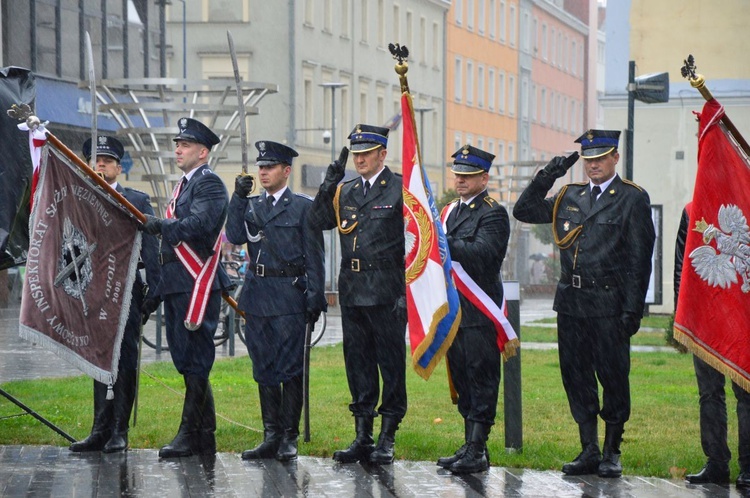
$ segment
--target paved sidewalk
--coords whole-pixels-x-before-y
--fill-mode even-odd
[[[192,457],[174,460],[159,460],[156,450],[133,450],[119,454],[84,453],[75,455],[64,448],[45,446],[0,446],[0,496],[101,497],[136,496],[180,497],[233,496],[272,498],[279,497],[460,497],[464,498],[487,497],[606,497],[629,498],[735,497],[744,496],[733,486],[691,486],[681,481],[628,476],[618,479],[603,479],[595,476],[565,477],[559,472],[492,467],[488,472],[458,477],[436,467],[433,462],[398,461],[386,466],[340,465],[329,459],[301,457],[296,462],[282,463],[271,460],[244,462],[235,454],[220,453],[213,457]]]

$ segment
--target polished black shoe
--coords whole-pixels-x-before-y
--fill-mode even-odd
[[[743,489],[750,489],[750,471],[741,471],[736,481],[736,487]]]
[[[572,476],[592,474],[598,473],[599,466],[601,462],[601,454],[598,445],[590,444],[572,461],[563,465],[562,470],[564,474]]]
[[[622,466],[620,462],[620,454],[612,452],[605,451],[601,462],[598,467],[597,472],[598,476],[604,478],[619,478],[622,474]]]
[[[448,457],[440,457],[437,461],[437,465],[442,468],[447,469],[461,458],[465,453],[468,447],[468,443],[465,443],[452,455]]]
[[[489,464],[484,449],[484,445],[480,442],[471,442],[467,444],[467,449],[463,456],[450,466],[449,469],[453,474],[469,474],[482,472],[489,469]]]
[[[291,461],[297,458],[298,454],[298,439],[296,435],[285,435],[282,439],[275,456],[276,460],[283,462]]]
[[[698,473],[694,474],[689,474],[685,476],[686,482],[693,484],[728,484],[730,474],[728,464],[721,464],[708,461]],[[750,473],[741,473],[740,477],[744,476],[748,479],[747,483],[750,484]]]
[[[265,438],[264,441],[254,448],[244,451],[241,455],[241,460],[272,459],[276,457],[281,442],[281,438],[278,435],[274,434]]]

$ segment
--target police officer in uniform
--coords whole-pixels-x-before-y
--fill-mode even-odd
[[[348,448],[334,453],[333,459],[344,464],[360,461],[382,464],[392,463],[394,456],[395,433],[406,412],[407,404],[405,381],[406,358],[405,341],[406,312],[405,307],[405,274],[404,263],[405,245],[403,216],[402,179],[384,165],[387,152],[388,128],[358,124],[349,136],[355,167],[360,176],[338,185],[344,177],[348,152],[344,147],[341,156],[329,166],[325,178],[313,203],[310,219],[315,226],[324,229],[338,228],[342,255],[339,283],[345,365],[352,401],[349,408],[355,419],[356,438]],[[381,415],[381,430],[376,447],[373,438],[373,419]],[[376,410],[380,390],[379,373],[382,378],[382,402]]]
[[[552,223],[555,242],[560,250],[561,272],[553,307],[557,313],[559,355],[562,378],[573,417],[579,427],[582,452],[562,469],[566,475],[597,474],[602,477],[617,477],[621,476],[620,447],[624,426],[630,415],[629,354],[630,338],[639,328],[648,287],[655,236],[648,194],[641,187],[616,175],[619,131],[589,130],[576,140],[581,146],[585,171],[590,181],[566,185],[554,196],[544,199],[557,178],[563,177],[578,158],[577,152],[568,157],[556,156],[538,173],[518,199],[512,214],[519,220],[528,223]],[[597,415],[605,421],[603,456],[598,447]],[[597,380],[602,384],[603,402],[600,410]]]
[[[326,306],[325,293],[324,246],[322,232],[307,224],[307,215],[313,200],[307,195],[292,192],[287,186],[293,159],[299,154],[290,147],[272,141],[259,141],[255,145],[259,152],[256,163],[259,169],[259,179],[266,193],[247,198],[253,187],[253,178],[249,175],[237,175],[235,191],[230,200],[226,231],[227,239],[233,244],[247,244],[250,261],[239,303],[246,315],[245,338],[253,366],[253,376],[258,385],[264,432],[263,443],[241,454],[244,460],[270,458],[286,461],[296,458],[300,419],[303,401],[303,360],[306,323],[314,324]]]
[[[470,145],[466,145],[454,153],[452,170],[455,175],[455,187],[460,198],[445,207],[443,212],[450,211],[446,220],[446,234],[452,261],[460,263],[466,272],[498,307],[502,306],[503,290],[500,274],[501,266],[506,253],[510,230],[507,210],[489,196],[486,188],[489,178],[489,170],[495,156]],[[496,329],[492,321],[464,296],[459,293],[462,314],[459,329],[447,354],[450,375],[458,397],[458,411],[464,419],[465,431],[465,443],[453,456],[440,458],[436,464],[457,473],[475,473],[489,469],[489,458],[486,451],[486,442],[495,419],[501,372],[501,353],[498,346]]]
[[[160,266],[158,260],[158,239],[152,235],[143,234],[141,244],[141,262],[146,270],[147,287],[138,271],[133,287],[130,307],[121,346],[117,380],[113,387],[114,400],[107,400],[107,385],[94,380],[94,420],[90,435],[83,440],[72,444],[69,449],[74,452],[93,451],[101,451],[109,453],[127,450],[129,421],[136,392],[138,349],[142,318],[141,307],[145,300],[157,300],[156,291],[160,274]],[[121,194],[136,208],[142,213],[152,215],[154,212],[148,195],[142,192],[119,184],[116,177],[122,172],[121,161],[124,154],[124,148],[121,142],[110,136],[100,135],[97,140],[96,152],[96,170],[108,184]],[[83,143],[83,154],[88,163],[92,154],[91,138]],[[149,314],[144,314],[146,320]]]
[[[221,303],[221,289],[229,287],[229,280],[218,260],[220,253],[218,242],[227,215],[228,195],[223,182],[208,166],[207,159],[210,149],[221,141],[208,127],[190,117],[178,120],[179,134],[174,138],[176,163],[184,175],[176,187],[165,219],[149,216],[143,228],[145,232],[161,236],[161,250],[162,276],[158,291],[163,299],[168,342],[173,362],[179,373],[183,375],[186,388],[183,410],[179,430],[172,442],[159,450],[161,459],[215,453],[215,411],[209,376],[215,357],[214,334],[217,327]],[[184,260],[191,261],[200,269],[204,265],[216,264],[216,273],[206,272],[193,277]],[[189,260],[190,255],[183,252],[188,246],[200,261]],[[201,321],[200,317],[201,303],[206,303]]]

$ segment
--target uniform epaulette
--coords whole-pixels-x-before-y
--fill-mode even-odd
[[[587,181],[583,181],[581,182],[577,182],[569,184],[569,185],[582,186],[587,185],[590,183]]]
[[[401,174],[403,173],[393,172],[394,176],[396,176],[400,178],[404,175]]]
[[[636,188],[640,191],[642,192],[643,190],[643,188],[637,184],[627,179],[622,178],[622,183],[630,185]]]
[[[489,196],[485,196],[483,200],[489,205],[494,207],[494,206],[498,205],[498,202],[493,198]]]
[[[314,198],[307,194],[299,192],[295,192],[295,195],[306,199],[312,201],[314,200]]]
[[[144,195],[148,196],[148,194],[144,192],[134,188],[130,187],[123,186],[123,189]]]

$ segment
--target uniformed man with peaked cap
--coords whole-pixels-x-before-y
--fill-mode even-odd
[[[139,271],[133,285],[130,307],[121,344],[117,380],[113,387],[114,396],[113,400],[107,400],[107,385],[94,380],[94,419],[91,432],[84,440],[71,444],[70,450],[74,452],[101,451],[108,453],[123,451],[128,447],[129,421],[136,393],[138,344],[143,316],[141,307],[145,301],[158,299],[157,290],[160,274],[160,267],[158,259],[159,244],[157,238],[152,235],[144,234],[142,238],[140,259],[146,270],[147,287]],[[125,153],[123,144],[115,138],[107,135],[98,135],[96,149],[96,170],[108,184],[121,194],[136,208],[144,214],[153,215],[154,212],[148,195],[138,190],[122,186],[117,179],[122,170],[121,161]],[[90,138],[83,143],[83,155],[88,163],[92,154],[92,142]],[[150,312],[145,314],[146,320]]]
[[[395,433],[407,409],[405,378],[406,361],[405,334],[406,321],[404,256],[405,246],[401,176],[393,173],[384,163],[387,155],[388,128],[358,124],[348,136],[358,177],[340,184],[344,177],[348,153],[345,147],[340,157],[329,166],[325,178],[314,201],[310,219],[315,226],[322,229],[338,228],[342,255],[339,282],[339,296],[341,308],[345,364],[352,401],[349,407],[355,419],[356,438],[348,448],[334,453],[334,460],[343,463],[361,461],[379,464],[390,464],[394,458]],[[381,418],[381,430],[376,446],[373,439],[373,420],[378,414]],[[379,380],[382,375],[382,402],[377,406],[381,386]]]
[[[259,179],[266,192],[248,198],[254,183],[250,175],[237,175],[235,189],[230,202],[226,230],[227,239],[235,245],[247,244],[250,262],[238,306],[246,315],[245,335],[248,351],[253,363],[253,376],[258,385],[261,412],[264,429],[263,441],[257,446],[242,453],[243,460],[274,458],[282,462],[297,458],[297,444],[303,399],[303,364],[306,323],[313,325],[327,305],[325,295],[324,245],[322,232],[313,228],[306,220],[313,200],[308,195],[292,192],[288,185],[293,160],[299,153],[284,144],[265,140],[256,142]]]
[[[159,292],[164,302],[164,311],[170,354],[177,370],[184,378],[186,389],[180,427],[173,441],[159,450],[159,458],[176,458],[199,454],[214,454],[216,450],[215,435],[216,425],[214,399],[209,380],[209,376],[215,357],[214,335],[218,324],[221,302],[221,291],[231,284],[220,262],[220,235],[227,215],[228,195],[223,182],[208,166],[208,155],[212,148],[220,142],[220,138],[201,122],[187,117],[178,120],[179,133],[172,139],[175,143],[175,161],[183,174],[174,191],[164,220],[150,215],[142,228],[148,233],[161,236],[162,279],[159,285]],[[206,271],[195,270],[209,264]],[[207,271],[215,266],[215,272]]]
[[[554,196],[545,198],[557,178],[563,177],[578,158],[578,154],[554,157],[534,178],[518,199],[512,214],[519,220],[528,223],[551,223],[555,242],[560,251],[561,273],[554,301],[557,316],[560,368],[572,415],[578,425],[582,451],[573,461],[561,468],[566,475],[597,474],[602,477],[617,477],[621,476],[620,447],[625,423],[630,417],[629,371],[630,367],[630,337],[637,332],[644,309],[650,274],[655,235],[648,194],[641,187],[617,174],[619,130],[589,130],[578,138],[588,181],[566,185]],[[598,415],[605,421],[603,455],[599,447],[597,424]],[[597,378],[603,390],[601,409],[599,400]]]
[[[502,263],[506,253],[510,231],[509,218],[506,209],[489,196],[486,188],[494,155],[470,145],[465,145],[454,153],[452,170],[455,175],[455,188],[460,198],[444,207],[446,234],[452,261],[460,263],[468,275],[498,307],[502,307],[503,289],[500,274]],[[440,458],[436,464],[455,473],[475,473],[489,469],[489,458],[486,443],[496,415],[501,369],[501,355],[493,322],[463,294],[459,293],[462,314],[458,332],[447,354],[450,375],[458,397],[458,410],[464,420],[465,444],[451,456]]]

